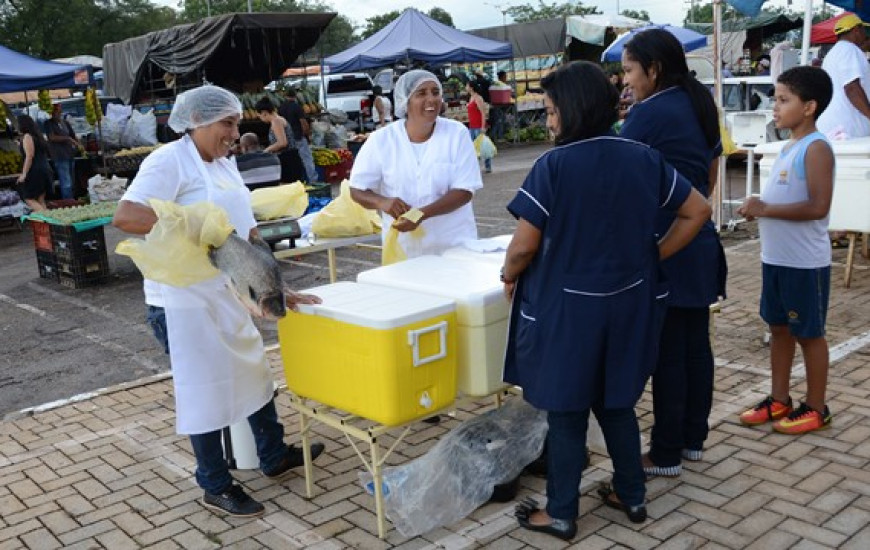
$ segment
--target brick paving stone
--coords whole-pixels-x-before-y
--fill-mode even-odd
[[[142,488],[138,486],[131,486],[133,487],[128,487],[119,491],[114,491],[108,494],[93,500],[94,507],[105,507],[115,503],[125,501],[141,494],[144,492]]]
[[[698,521],[688,527],[687,531],[708,540],[725,546],[734,549],[744,549],[750,541],[747,537],[734,532],[730,529],[705,521]]]
[[[20,500],[26,500],[35,496],[42,494],[43,490],[35,483],[30,479],[22,479],[22,480],[11,483],[7,486],[12,493]]]
[[[147,517],[163,512],[167,509],[166,505],[156,499],[148,494],[140,494],[128,500],[128,504],[135,510]]]
[[[756,491],[768,495],[800,504],[805,504],[811,501],[815,495],[794,489],[793,487],[787,486],[771,481],[763,481],[755,487]],[[753,475],[760,475],[761,471],[754,471]],[[776,477],[772,475],[771,477]]]
[[[679,484],[673,491],[675,494],[711,507],[717,508],[722,506],[728,502],[729,498],[717,494],[711,491],[686,484]]]
[[[867,546],[867,541],[870,540],[870,526],[866,526],[860,531],[851,536],[841,547],[842,550],[866,550]]]
[[[12,494],[7,494],[7,495],[0,497],[0,510],[3,510],[3,516],[5,516],[25,510],[25,506],[19,498]]]
[[[75,489],[85,498],[89,500],[93,500],[110,492],[102,483],[94,479],[88,479],[81,482],[74,484]]]
[[[323,541],[354,528],[354,526],[343,519],[338,518],[317,526],[313,529],[297,534],[292,537],[295,542],[305,548],[308,548]]]
[[[665,541],[657,547],[657,550],[692,550],[701,547],[705,539],[691,533],[681,532]]]
[[[823,525],[824,528],[833,530],[846,535],[851,535],[870,524],[870,512],[857,508],[847,508],[837,513],[834,517]]]
[[[136,536],[136,540],[145,545],[153,544],[169,538],[191,529],[191,525],[185,521],[179,519],[164,525],[158,528],[151,529]]]
[[[720,480],[727,480],[740,473],[746,468],[747,464],[745,461],[739,460],[730,455],[704,471],[705,475],[716,478]]]
[[[755,510],[746,510],[746,517],[731,527],[734,532],[746,537],[747,540],[753,540],[772,530],[784,519],[783,515],[764,509],[759,509]]]
[[[350,548],[364,548],[367,550],[384,550],[393,547],[389,543],[385,542],[363,529],[355,528],[338,535],[338,539]]]
[[[103,520],[58,535],[58,539],[65,545],[70,545],[88,539],[93,538],[103,533],[108,532],[116,528],[109,520]]]
[[[186,550],[211,550],[223,547],[223,540],[218,536],[205,534],[195,529],[191,529],[173,537],[173,540]],[[279,546],[275,546],[277,549]]]
[[[31,519],[12,525],[0,530],[0,543],[4,543],[29,532],[42,528],[40,522],[35,519]]]
[[[106,507],[101,507],[97,508],[93,511],[76,517],[76,520],[83,525],[85,525],[104,519],[114,519],[115,516],[128,512],[130,508],[125,502],[118,502]]]
[[[737,474],[710,489],[714,492],[733,499],[745,493],[756,486],[761,481],[757,478],[742,474]]]
[[[842,478],[842,476],[823,471],[818,471],[794,486],[796,487],[794,488],[811,493],[819,494],[838,483]]]
[[[96,508],[91,503],[80,495],[76,494],[71,496],[62,498],[57,501],[59,505],[73,517],[79,516],[92,511]]]
[[[58,478],[58,475],[50,468],[44,465],[43,465],[28,469],[25,473],[33,482],[40,485],[45,482]]]
[[[698,519],[679,511],[672,511],[666,515],[657,519],[642,529],[643,533],[660,541],[665,541],[684,530]]]
[[[794,534],[801,537],[833,547],[835,547],[844,542],[849,538],[845,535],[822,527],[818,527],[801,520],[792,518],[789,518],[780,524],[780,529]]]
[[[62,543],[47,529],[40,529],[24,534],[20,538],[25,547],[42,550],[48,550],[63,547]]]
[[[119,529],[115,529],[108,532],[100,534],[95,537],[104,549],[105,548],[114,550],[135,549],[141,548],[138,542],[130,537],[123,531]]]
[[[89,474],[83,470],[67,476],[61,476],[56,479],[42,483],[41,488],[46,492],[51,492],[66,487],[72,486],[76,483],[83,481],[90,478]]]
[[[807,506],[822,511],[835,514],[858,498],[857,494],[849,491],[845,491],[835,487],[822,493]]]
[[[636,550],[641,550],[655,548],[660,542],[656,539],[623,525],[614,523],[598,531],[597,534],[603,537]]]
[[[487,545],[498,538],[513,530],[517,526],[516,519],[510,516],[503,515],[501,516],[489,519],[478,526],[465,532],[465,536],[474,540],[483,545]]]
[[[690,501],[679,508],[682,512],[703,521],[707,521],[722,527],[728,527],[740,520],[740,516],[726,512],[720,509],[713,507],[694,501]]]
[[[132,511],[128,511],[117,515],[111,520],[126,533],[131,536],[135,536],[148,530],[153,529],[153,525],[139,514]]]

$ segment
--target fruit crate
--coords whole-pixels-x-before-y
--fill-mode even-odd
[[[53,250],[60,261],[68,262],[83,257],[98,254],[107,255],[104,231],[103,226],[78,232],[72,225],[63,225],[51,224],[50,228]]]
[[[57,263],[57,268],[59,283],[65,286],[77,289],[105,282],[109,275],[109,269],[108,258],[104,249],[103,253],[91,254],[73,259],[65,260],[58,258]]]
[[[148,155],[142,154],[132,154],[130,155],[126,155],[106,157],[105,162],[109,171],[117,173],[118,172],[131,172],[138,171],[139,167],[146,157]]]
[[[354,160],[350,159],[335,165],[323,167],[324,171],[324,181],[327,183],[340,183],[345,179],[349,179]]]
[[[52,252],[37,249],[36,254],[38,266],[39,277],[45,279],[56,281],[59,279],[59,274],[56,255]]]
[[[30,219],[29,223],[33,233],[34,245],[37,252],[41,251],[49,253],[54,256],[53,244],[50,229],[50,224],[46,222]]]

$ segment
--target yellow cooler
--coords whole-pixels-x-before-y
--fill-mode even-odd
[[[480,396],[488,395],[504,387],[502,380],[504,356],[506,347],[509,304],[503,295],[503,286],[499,279],[500,262],[488,261],[476,261],[467,257],[422,256],[401,262],[362,272],[357,277],[358,282],[423,292],[452,299],[456,302],[458,342],[458,389],[463,395]]]
[[[449,406],[454,401],[456,393],[456,328],[455,303],[450,299],[412,291],[346,282],[340,282],[303,291],[321,297],[324,303],[316,305],[300,305],[298,313],[290,312],[278,322],[278,334],[288,387],[295,394],[388,426],[392,426],[431,415],[433,411]]]

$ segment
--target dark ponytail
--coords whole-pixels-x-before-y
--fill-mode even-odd
[[[689,96],[692,107],[708,146],[713,149],[720,141],[719,121],[717,108],[710,91],[689,72],[684,52],[680,43],[671,33],[662,29],[650,29],[635,34],[623,47],[629,57],[640,65],[646,74],[655,66],[658,76],[657,89],[661,90],[676,86],[681,87]]]

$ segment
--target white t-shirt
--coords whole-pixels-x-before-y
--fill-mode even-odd
[[[149,206],[149,199],[158,199],[172,201],[182,205],[187,205],[208,200],[208,189],[187,151],[187,142],[190,138],[186,136],[154,151],[143,161],[135,178],[121,199]],[[202,162],[214,185],[237,185],[237,171],[234,160],[222,158],[211,162]],[[148,305],[164,307],[160,283],[144,278],[145,301]],[[235,227],[249,227],[257,225],[251,210],[250,219],[242,220],[230,220]]]
[[[854,44],[845,40],[839,40],[831,49],[823,61],[822,67],[831,77],[833,84],[833,95],[830,103],[817,120],[817,129],[831,139],[842,134],[847,139],[851,139],[870,136],[870,120],[854,107],[845,94],[844,86],[858,78],[865,93],[870,94],[870,66],[862,50]]]
[[[399,197],[411,206],[419,208],[435,201],[451,190],[460,189],[473,192],[482,187],[479,165],[468,131],[462,123],[439,117],[432,135],[423,147],[414,147],[407,134],[403,119],[373,132],[357,155],[351,173],[350,184],[353,188],[372,191],[386,197]],[[421,225],[425,233],[420,243],[400,233],[399,242],[408,258],[426,254],[437,254],[468,239],[477,239],[477,232],[472,206],[470,202],[452,212],[424,220]],[[383,234],[385,238],[394,219],[387,214],[382,214]]]
[[[795,221],[764,217],[758,218],[758,223],[761,243],[761,257],[764,264],[804,269],[813,269],[826,267],[831,264],[831,244],[827,233],[829,217],[818,220]],[[761,200],[769,204],[790,204],[806,201],[809,196],[806,178],[805,159],[807,147],[816,140],[824,140],[824,136],[817,131],[797,141],[787,144],[772,166],[769,179],[761,191]]]
[[[376,103],[379,98],[381,100],[385,114],[384,119],[385,122],[389,122],[393,120],[392,115],[392,106],[390,100],[386,97],[382,96],[378,96],[375,100]],[[375,105],[372,108],[372,119],[375,124],[380,123],[380,115]]]

